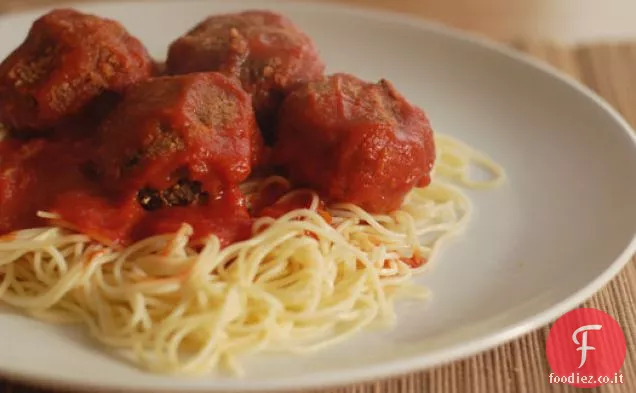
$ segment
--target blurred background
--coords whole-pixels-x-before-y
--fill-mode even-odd
[[[554,41],[569,44],[636,39],[636,0],[321,0],[325,2],[340,3],[386,9],[407,13],[431,19],[462,29],[485,35],[500,41],[508,41],[522,39],[530,39]],[[62,0],[0,0],[0,12],[44,4],[59,4],[67,1]],[[111,2],[120,0],[101,0]],[[307,0],[287,0],[291,1],[309,1]]]

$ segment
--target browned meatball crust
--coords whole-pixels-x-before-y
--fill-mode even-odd
[[[259,156],[262,141],[251,106],[251,99],[235,80],[218,73],[211,72],[151,78],[128,89],[122,101],[103,123],[98,131],[96,160],[91,166],[94,173],[103,183],[111,185],[113,190],[129,196],[139,193],[140,203],[150,205],[157,202],[147,199],[154,195],[161,196],[166,205],[183,205],[193,201],[203,191],[213,196],[225,185],[236,185],[247,178]]]
[[[34,22],[25,40],[0,65],[0,122],[13,129],[48,130],[80,112],[105,91],[120,92],[133,83],[150,77],[154,69],[153,62],[143,45],[126,31],[118,22],[68,9],[58,9],[45,14]]]
[[[295,184],[315,189],[326,201],[353,203],[373,213],[386,213],[399,208],[406,194],[415,186],[426,186],[430,181],[430,175],[435,159],[435,147],[432,128],[424,112],[407,101],[389,81],[382,80],[378,83],[368,83],[348,74],[335,74],[299,87],[287,96],[281,108],[278,128],[277,141],[272,154],[273,163],[281,165]]]
[[[217,71],[237,77],[246,91],[251,94],[257,119],[267,141],[272,139],[272,129],[280,103],[289,89],[298,83],[319,78],[323,74],[325,67],[312,40],[297,27],[287,17],[268,11],[244,11],[244,12],[211,16],[200,23],[191,30],[171,44],[168,52],[167,71],[171,74],[181,74],[200,71]]]

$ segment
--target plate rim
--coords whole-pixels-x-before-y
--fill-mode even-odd
[[[579,306],[596,294],[621,272],[627,264],[636,254],[636,230],[632,238],[615,259],[595,278],[560,301],[538,313],[490,333],[480,335],[419,355],[412,355],[386,361],[367,367],[349,368],[342,372],[324,372],[298,377],[289,377],[272,380],[259,381],[259,386],[252,384],[237,386],[235,381],[217,383],[213,386],[165,387],[158,382],[151,387],[133,386],[113,380],[107,386],[75,378],[43,376],[37,373],[22,370],[0,369],[0,377],[6,380],[39,387],[64,389],[75,391],[90,389],[97,392],[124,391],[139,393],[151,392],[162,393],[178,391],[184,393],[214,392],[229,389],[239,392],[295,391],[301,389],[331,388],[389,378],[405,374],[422,371],[460,361],[503,345],[549,324],[565,313]],[[235,0],[234,4],[247,7],[250,3],[266,9],[268,3],[280,4],[300,9],[319,9],[325,11],[342,12],[415,28],[430,34],[434,34],[477,46],[492,53],[531,67],[557,82],[565,83],[569,88],[591,100],[615,121],[630,138],[636,154],[636,131],[612,105],[590,88],[563,71],[549,64],[510,46],[474,32],[462,30],[431,19],[415,16],[411,14],[375,7],[336,3],[323,3],[318,0]],[[119,8],[134,5],[153,4],[148,0],[122,0],[112,1],[102,0],[86,2],[73,0],[50,5],[44,5],[0,13],[0,20],[17,16],[34,16],[55,8],[69,8],[87,9],[105,7]],[[152,0],[156,3],[222,3],[224,0]]]

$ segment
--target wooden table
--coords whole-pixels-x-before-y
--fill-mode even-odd
[[[415,12],[425,16],[431,16],[455,25],[489,35],[496,39],[507,42],[517,49],[528,53],[565,71],[593,89],[618,109],[632,125],[636,127],[636,36],[634,43],[626,42],[613,44],[573,45],[566,46],[523,38],[523,29],[514,31],[511,20],[494,22],[497,26],[490,25],[486,22],[495,20],[492,15],[485,19],[465,19],[464,10],[458,10],[456,14],[441,4],[473,4],[477,1],[452,0],[448,2],[425,0],[418,4],[403,0],[397,0],[393,8],[407,12]],[[317,391],[313,393],[421,393],[425,392],[448,393],[502,393],[506,392],[531,393],[578,391],[565,385],[550,385],[548,378],[550,371],[545,355],[545,344],[548,328],[547,326],[510,343],[466,360],[430,370],[366,384]],[[584,391],[599,392],[636,392],[636,259],[633,259],[618,277],[585,304],[605,311],[616,318],[624,330],[627,342],[627,357],[622,370],[625,385],[609,385]],[[29,388],[22,385],[0,380],[0,392],[13,393],[37,392],[44,393],[52,391]],[[16,8],[21,2],[10,0],[0,0],[0,11]],[[484,4],[505,9],[505,3],[519,3],[515,1],[484,0]],[[539,2],[526,2],[527,19],[536,13]],[[389,0],[370,0],[374,5],[386,7]],[[426,3],[439,8],[433,9],[425,8]],[[45,0],[38,3],[55,3],[50,0]],[[503,18],[507,14],[502,11],[498,17]],[[363,0],[348,0],[359,4]]]

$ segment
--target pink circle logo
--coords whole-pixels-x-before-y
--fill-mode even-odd
[[[552,384],[567,384],[575,387],[590,388],[608,384],[623,384],[623,376],[619,372],[624,362],[626,354],[626,343],[623,331],[617,321],[605,312],[592,308],[578,308],[563,315],[552,325],[547,339],[546,350],[547,359],[552,370],[549,379]]]

